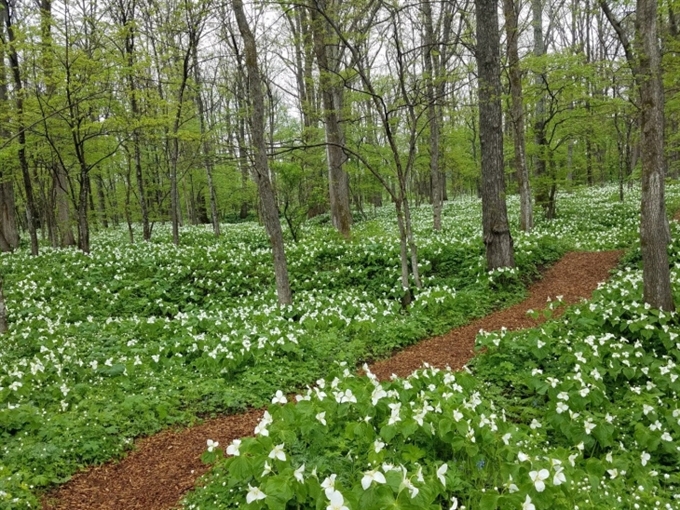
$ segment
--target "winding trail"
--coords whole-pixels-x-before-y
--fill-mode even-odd
[[[43,501],[43,510],[169,510],[177,507],[183,495],[194,487],[197,479],[209,469],[201,463],[200,456],[205,451],[207,439],[218,440],[221,445],[228,445],[235,438],[251,435],[262,414],[262,410],[252,410],[245,413],[216,418],[186,429],[165,431],[137,441],[134,450],[122,460],[95,467],[74,475],[70,481],[46,495]],[[424,340],[397,353],[393,357],[374,363],[370,368],[380,379],[388,379],[392,374],[406,376],[426,362],[436,367],[461,369],[474,354],[475,335],[481,330],[492,331],[505,327],[512,330],[533,327],[543,322],[527,316],[527,310],[544,310],[548,301],[561,296],[565,305],[553,313],[554,317],[568,305],[589,298],[600,282],[605,281],[621,255],[621,251],[602,252],[574,252],[566,255],[546,272],[543,278],[529,288],[527,299],[518,304],[491,314],[440,336]]]

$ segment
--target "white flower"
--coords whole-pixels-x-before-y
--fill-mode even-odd
[[[550,472],[546,469],[542,469],[539,471],[530,471],[529,475],[536,488],[537,492],[543,492],[545,489],[545,485],[544,480],[548,479]]]
[[[248,492],[246,498],[246,502],[249,504],[255,501],[265,499],[267,495],[261,491],[258,487],[253,487],[248,483]]]
[[[566,392],[562,392],[557,395],[557,398],[561,400],[568,401],[569,399],[569,394]]]
[[[302,464],[299,468],[294,471],[294,476],[296,480],[300,483],[304,483],[304,479],[303,475],[305,470],[305,464]]]
[[[283,392],[281,390],[277,390],[276,394],[275,395],[272,400],[272,404],[283,404],[287,403],[287,399]]]
[[[541,423],[538,420],[534,419],[533,419],[530,425],[530,429],[535,430],[542,427]]]
[[[453,411],[453,417],[456,422],[458,422],[465,416],[457,409]]]
[[[151,356],[154,362],[158,363],[160,358],[160,355],[153,355]],[[94,367],[93,365],[93,369],[96,369],[96,363]]]
[[[268,411],[265,411],[263,417],[256,427],[254,433],[257,435],[268,436],[269,434],[267,427],[273,422],[273,418]]]
[[[651,455],[645,451],[643,451],[641,455],[641,462],[642,466],[646,466],[646,465],[651,458]]]
[[[215,441],[211,440],[213,439],[208,439],[207,442],[207,446],[208,452],[213,452],[214,449],[219,446],[219,442]]]
[[[272,459],[277,459],[281,461],[285,461],[286,460],[286,456],[284,451],[283,450],[284,444],[282,443],[283,444],[276,445],[269,454],[268,457]]]
[[[643,413],[646,415],[650,414],[649,413],[654,411],[654,407],[646,404],[643,404]]]
[[[382,386],[377,386],[374,390],[371,397],[372,399],[372,404],[373,406],[377,405],[378,401],[383,398],[387,397],[387,393],[383,388]]]
[[[13,390],[11,391],[16,391],[21,387],[24,385],[19,381],[15,381],[9,385],[9,389]]]
[[[401,486],[407,488],[409,491],[411,499],[415,498],[419,492],[419,489],[413,485],[413,483],[406,476],[405,467],[404,470],[404,475]]]
[[[592,431],[596,426],[595,422],[594,424],[589,418],[584,424],[585,431],[587,435],[590,435]]]
[[[522,510],[536,510],[536,509],[535,505],[530,501],[532,501],[529,495],[526,495],[525,501],[524,502],[522,506]]]
[[[378,439],[377,438],[374,442],[374,449],[376,453],[379,453],[386,445],[386,444]]]
[[[618,469],[614,468],[615,469],[608,469],[607,471],[612,479],[616,478],[618,475],[619,474]]]
[[[261,473],[261,477],[267,476],[272,471],[271,466],[268,462],[269,461],[265,461],[262,474]]]
[[[331,490],[335,489],[334,488],[334,485],[337,474],[331,474],[330,476],[325,478],[323,482],[321,483],[321,487],[325,490],[327,495]]]
[[[241,439],[234,439],[232,443],[227,447],[226,452],[228,455],[239,456],[240,454],[239,450],[241,443]]]
[[[564,468],[561,466],[557,466],[555,469],[555,474],[553,478],[553,484],[556,485],[556,486],[566,482],[566,477],[564,473],[563,472]]]
[[[314,417],[325,426],[327,425],[326,419],[325,418],[326,412],[324,411],[319,413]]]
[[[454,496],[451,500],[452,504],[450,508],[450,510],[454,510],[458,509],[458,505],[459,505],[458,499]]]
[[[526,462],[528,459],[529,461],[529,456],[526,454],[522,452],[519,452],[517,456],[519,461],[522,462]]]
[[[326,494],[330,504],[327,506],[327,510],[349,510],[347,506],[344,505],[344,499],[341,493],[335,489],[331,491],[327,491]]]
[[[512,436],[511,433],[508,432],[502,436],[502,439],[505,445],[509,445],[509,442]]]
[[[369,471],[366,471],[361,481],[361,484],[364,490],[367,490],[373,482],[380,484],[385,484],[386,482],[385,476],[378,470],[373,470]]]
[[[556,407],[556,411],[559,415],[560,414],[569,410],[569,409],[568,405],[563,402],[558,402]]]
[[[445,475],[448,469],[448,465],[445,463],[437,469],[436,474],[437,477],[442,484],[442,485],[446,486],[446,480]]]
[[[662,440],[665,441],[669,442],[673,440],[671,435],[667,432],[664,432],[661,437]]]

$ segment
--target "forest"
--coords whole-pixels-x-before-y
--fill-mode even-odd
[[[680,342],[676,303],[680,303],[680,132],[680,0],[305,0],[299,3],[227,0],[0,0],[0,510],[292,508],[363,509],[680,509]],[[194,460],[204,464],[177,495],[135,503],[77,484],[144,449],[138,439],[181,428],[189,431],[218,419],[246,420],[258,413],[254,426],[240,435],[203,435]],[[464,357],[443,361],[463,348],[449,343],[417,370],[391,377],[375,367],[396,365],[394,354],[531,300],[533,286],[573,253],[607,256],[578,266],[536,306],[522,311],[532,325],[474,331]],[[568,294],[581,279],[596,279],[587,296]],[[605,284],[589,264],[611,275]],[[164,480],[160,471],[142,478]]]

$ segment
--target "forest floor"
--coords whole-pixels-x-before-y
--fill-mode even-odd
[[[166,510],[177,508],[183,495],[194,487],[199,477],[210,469],[199,460],[209,439],[216,440],[224,447],[234,439],[251,435],[263,412],[259,409],[243,413],[216,418],[188,428],[164,431],[158,434],[137,440],[133,451],[122,460],[94,467],[77,474],[67,483],[46,495],[43,501],[43,510]],[[426,363],[438,367],[459,370],[474,356],[475,337],[480,330],[493,331],[504,327],[511,330],[535,327],[545,318],[533,319],[527,311],[544,311],[549,302],[561,297],[563,305],[551,314],[555,318],[566,306],[588,298],[601,282],[605,281],[621,256],[621,251],[569,253],[544,273],[543,278],[531,285],[526,299],[518,304],[491,314],[440,336],[424,340],[370,366],[370,370],[383,380],[393,375],[406,376]]]

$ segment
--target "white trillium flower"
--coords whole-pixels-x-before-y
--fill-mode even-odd
[[[294,476],[296,480],[300,483],[304,483],[304,479],[303,475],[305,470],[305,464],[302,464],[299,468],[294,471]]]
[[[665,441],[670,442],[673,440],[671,435],[667,432],[664,432],[661,437],[662,440]]]
[[[529,456],[526,454],[522,452],[519,452],[517,456],[519,461],[522,462],[526,462],[528,459],[529,461]]]
[[[556,486],[561,485],[561,484],[566,482],[566,477],[564,473],[563,472],[564,468],[561,466],[557,466],[555,469],[555,473],[553,479],[553,484]]]
[[[268,457],[272,459],[277,459],[281,461],[285,461],[286,460],[286,456],[284,451],[283,450],[284,444],[282,443],[283,444],[276,445],[269,454]]]
[[[331,474],[330,476],[326,477],[322,483],[319,485],[326,491],[327,495],[330,491],[334,489],[334,486],[337,475],[335,474]]]
[[[219,446],[219,442],[215,441],[211,440],[213,439],[208,439],[207,442],[207,446],[208,452],[213,452],[215,448]]]
[[[329,500],[329,505],[327,506],[327,510],[349,510],[347,506],[344,505],[344,498],[340,492],[336,490],[326,491],[326,495]]]
[[[446,486],[446,480],[445,475],[448,469],[448,465],[445,463],[437,469],[436,474],[437,477],[442,484],[442,485]]]
[[[451,500],[452,504],[450,508],[450,510],[454,510],[458,509],[459,504],[458,500],[454,495]]]
[[[536,419],[533,419],[530,425],[531,430],[535,430],[542,427],[541,423]]]
[[[595,422],[594,424],[589,418],[584,424],[585,431],[587,435],[590,435],[592,431],[596,426]]]
[[[545,485],[544,480],[548,479],[550,474],[547,469],[542,469],[538,471],[532,471],[528,474],[530,478],[534,484],[537,492],[543,492],[545,489]]]
[[[314,417],[325,426],[327,425],[326,419],[325,418],[326,412],[324,411],[319,413]]]
[[[651,455],[645,451],[643,451],[641,455],[641,462],[642,466],[646,466],[646,465],[651,458]]]
[[[374,482],[378,484],[385,484],[386,480],[385,476],[380,471],[376,470],[372,470],[370,471],[366,471],[361,481],[361,484],[364,490],[367,490],[371,485]]]
[[[277,390],[276,394],[275,395],[272,399],[272,404],[285,404],[287,403],[287,399],[283,392],[281,390]]]
[[[259,487],[254,487],[248,484],[248,492],[246,496],[246,502],[249,504],[255,501],[261,500],[266,498],[266,494],[261,491]]]
[[[386,444],[378,439],[377,438],[374,442],[374,449],[376,453],[379,453],[386,445]]]
[[[532,502],[531,497],[527,494],[524,502],[522,506],[522,510],[536,510],[535,506]]]
[[[272,471],[271,466],[268,462],[269,461],[265,461],[262,474],[261,473],[261,477],[267,476]]]
[[[242,441],[239,439],[234,439],[232,443],[226,448],[226,453],[229,455],[235,456],[239,456],[240,454],[239,449]]]

